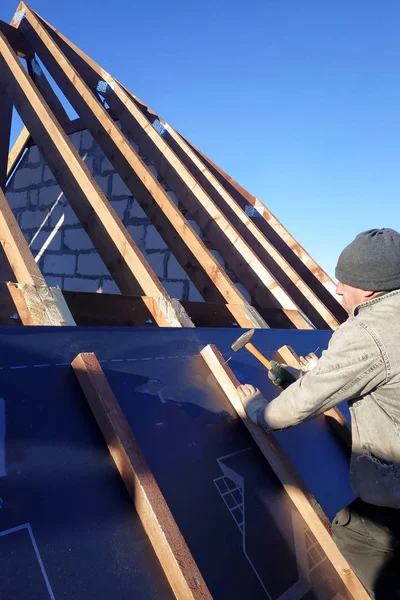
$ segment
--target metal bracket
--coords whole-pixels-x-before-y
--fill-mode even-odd
[[[21,9],[21,10],[14,14],[13,25],[16,25],[22,21],[26,14],[26,9]]]
[[[40,76],[41,76],[43,72],[41,67],[39,63],[36,59],[34,59],[31,61],[32,69],[35,75]]]
[[[97,85],[96,90],[97,91],[102,94],[106,94],[113,90],[115,85],[114,82],[110,82],[110,83],[103,80],[99,80]]]
[[[152,124],[155,130],[163,137],[165,137],[165,134],[167,131],[166,127],[158,120],[160,119],[155,119]]]
[[[253,217],[258,217],[263,216],[264,208],[265,207],[259,206],[246,205],[245,210],[245,212],[248,216]]]

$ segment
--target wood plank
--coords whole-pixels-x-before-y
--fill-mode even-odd
[[[0,82],[0,107],[1,112],[0,119],[0,190],[5,188],[7,177],[7,169],[9,149],[13,107],[11,102],[2,87]]]
[[[70,310],[78,326],[140,326],[151,327],[156,325],[148,306],[152,299],[140,296],[125,296],[113,294],[104,294],[81,292],[64,291],[63,294]],[[234,316],[237,310],[241,309],[241,314],[245,314],[243,307],[229,306],[224,304],[186,301],[180,302],[196,327],[238,327],[239,323]],[[261,315],[273,328],[295,328],[282,309],[259,309]],[[247,327],[251,329],[254,318],[249,318]]]
[[[200,353],[224,392],[228,400],[241,418],[260,450],[279,479],[286,492],[321,546],[324,552],[346,587],[355,600],[367,600],[369,596],[332,539],[328,520],[312,494],[308,489],[279,445],[273,434],[266,432],[251,422],[247,417],[237,392],[239,382],[216,347],[208,344]]]
[[[22,284],[37,285],[46,285],[45,279],[35,261],[27,242],[24,237],[4,194],[0,188],[0,243],[13,272],[15,281]]]
[[[31,141],[31,137],[28,130],[25,125],[21,131],[18,137],[9,153],[7,167],[7,179],[9,178],[14,170],[25,151],[29,145]]]
[[[200,187],[193,177],[172,152],[148,121],[143,116],[124,89],[107,73],[92,61],[63,36],[28,8],[26,18],[37,35],[32,36],[25,25],[24,32],[76,110],[86,121],[90,131],[130,188],[129,172],[118,157],[121,147],[125,156],[138,174],[140,165],[128,146],[124,137],[97,101],[93,102],[94,98],[89,89],[95,90],[99,82],[99,77],[108,84],[107,101],[115,114],[138,140],[168,183],[208,237],[214,243],[237,276],[255,297],[259,306],[274,307],[283,307],[289,310],[297,310],[297,306],[279,285],[260,261]],[[196,271],[189,274],[204,298],[214,302],[216,297],[211,297],[209,288],[201,288],[195,281]],[[159,229],[167,243],[183,266],[187,267],[171,245],[171,239],[166,237],[167,231],[165,226],[163,231]],[[243,304],[243,299],[232,298],[232,287],[228,298],[225,290],[224,299],[230,304]],[[158,203],[159,185],[153,178],[154,184],[151,193]],[[136,180],[136,197],[148,214],[147,200],[139,197]],[[180,237],[188,222],[183,219],[180,225]],[[49,31],[63,51],[50,42]],[[77,70],[88,86],[77,82]],[[303,319],[303,328],[310,328],[310,324]],[[170,221],[180,219],[176,214],[171,216]],[[110,146],[110,136],[114,141],[114,146]],[[71,88],[72,81],[79,90]],[[138,130],[144,134],[138,139]],[[92,105],[90,112],[86,104]],[[60,73],[61,62],[64,69]],[[212,270],[216,267],[214,260]]]
[[[33,54],[32,50],[24,37],[19,30],[4,22],[0,20],[0,31],[4,34],[14,51],[17,55],[23,58],[29,59],[33,58]]]
[[[188,326],[192,325],[182,309],[179,313],[172,307],[167,293],[129,234],[109,202],[91,175],[78,153],[18,60],[4,36],[0,32],[0,73],[6,90],[60,186],[121,291],[129,294],[143,294],[161,298],[165,301],[154,316],[159,325]]]
[[[74,326],[75,323],[62,295],[61,289],[56,288],[51,288],[46,285],[41,285],[37,286],[25,284],[11,283],[5,283],[14,304],[22,324],[29,326]]]
[[[149,538],[177,600],[207,600],[212,598],[204,580],[176,523],[121,409],[94,353],[78,354],[72,363],[72,366],[118,470],[132,499],[138,515]]]

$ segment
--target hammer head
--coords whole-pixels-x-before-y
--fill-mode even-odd
[[[254,333],[254,329],[250,329],[250,330],[241,335],[231,346],[231,348],[235,353],[239,350],[249,342]]]

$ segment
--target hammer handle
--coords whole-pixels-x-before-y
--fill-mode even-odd
[[[249,343],[245,344],[245,348],[251,353],[269,370],[273,369],[272,368],[270,361],[266,358],[257,350],[253,344],[249,342]]]

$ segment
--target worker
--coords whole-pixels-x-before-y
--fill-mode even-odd
[[[349,316],[332,335],[328,346],[312,369],[294,374],[274,361],[268,377],[282,389],[279,396],[268,403],[257,388],[249,384],[238,386],[239,396],[250,420],[269,431],[290,427],[317,416],[344,401],[348,402],[352,419],[352,450],[350,473],[352,488],[357,497],[350,505],[339,511],[332,523],[333,539],[373,599],[388,600],[400,598],[400,233],[386,227],[360,233],[340,254],[335,272],[338,282],[336,290]]]

